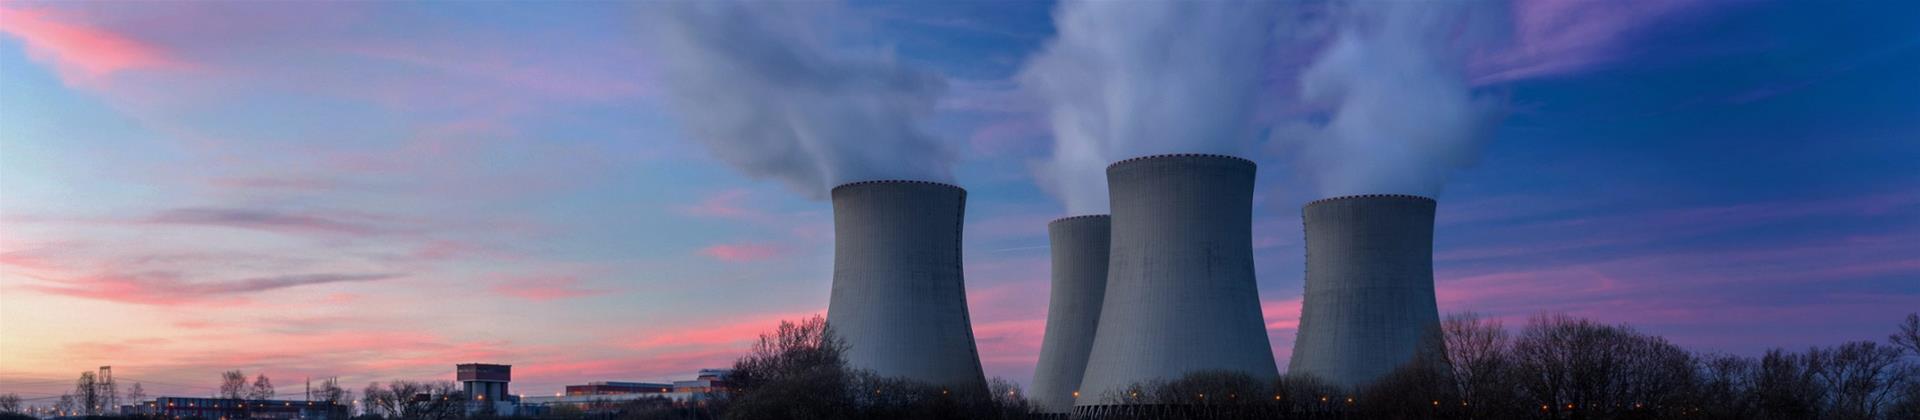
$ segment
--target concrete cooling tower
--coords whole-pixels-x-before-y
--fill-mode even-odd
[[[1251,207],[1256,165],[1248,160],[1222,155],[1178,154],[1132,158],[1107,167],[1111,205],[1112,230],[1107,291],[1075,411],[1094,414],[1127,402],[1126,387],[1156,380],[1174,380],[1194,371],[1221,370],[1244,373],[1264,382],[1278,377],[1258,300],[1251,249]]]
[[[1067,413],[1071,411],[1094,339],[1108,278],[1111,217],[1105,215],[1087,215],[1058,219],[1048,224],[1052,258],[1051,294],[1044,338],[1029,397],[1036,408],[1043,413]]]
[[[828,324],[849,347],[846,356],[851,367],[870,370],[880,375],[911,379],[946,387],[956,392],[976,392],[985,396],[986,387],[970,324],[962,273],[962,229],[966,191],[960,187],[936,182],[887,180],[849,183],[832,188],[835,230],[834,276],[828,312]]]
[[[1410,361],[1423,344],[1437,344],[1438,315],[1432,269],[1432,241],[1436,202],[1427,197],[1379,194],[1329,198],[1310,202],[1303,210],[1307,252],[1305,290],[1299,330],[1288,372],[1313,374],[1341,386],[1363,386]]]

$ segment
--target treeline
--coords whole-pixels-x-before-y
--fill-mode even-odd
[[[1860,419],[1920,419],[1920,314],[1909,315],[1885,341],[1858,341],[1797,351],[1773,349],[1758,357],[1695,352],[1624,325],[1609,325],[1562,315],[1539,315],[1516,331],[1472,313],[1446,318],[1424,353],[1375,383],[1355,389],[1339,388],[1310,375],[1287,375],[1268,382],[1232,372],[1198,372],[1178,379],[1139,384],[1095,394],[1112,405],[1099,418],[1310,419]],[[844,360],[845,346],[818,316],[798,323],[784,322],[734,365],[734,393],[697,410],[668,407],[605,414],[609,417],[675,419],[990,419],[1047,418],[1031,411],[1016,385],[995,378],[989,395],[958,395],[944,389],[849,369]]]
[[[1537,315],[1517,331],[1472,314],[1449,316],[1434,334],[1428,351],[1373,384],[1355,389],[1341,388],[1307,375],[1286,375],[1268,382],[1233,372],[1198,372],[1173,380],[1145,383],[1094,394],[1108,405],[1097,418],[1298,419],[1740,419],[1920,420],[1920,314],[1909,315],[1885,341],[1858,341],[1797,351],[1773,349],[1758,357],[1693,352],[1625,325],[1608,325],[1562,315]],[[995,377],[985,395],[882,376],[851,368],[845,361],[846,344],[835,336],[822,317],[784,323],[761,336],[750,352],[736,361],[726,393],[709,394],[697,403],[651,398],[599,405],[588,411],[558,407],[542,417],[608,419],[1029,419],[1066,417],[1033,413],[1016,384]],[[362,418],[444,419],[493,416],[466,411],[465,396],[451,381],[370,383],[361,394]],[[222,395],[250,399],[270,398],[270,388],[235,371],[223,375]],[[353,397],[329,382],[319,399],[346,402]],[[0,411],[19,411],[18,398],[0,395]],[[78,390],[99,390],[83,376]]]
[[[1100,397],[1131,408],[1109,413],[1105,418],[1492,419],[1920,419],[1920,315],[1910,315],[1885,342],[1859,341],[1795,352],[1775,348],[1758,357],[1691,352],[1657,336],[1645,334],[1623,325],[1608,325],[1561,315],[1537,315],[1515,334],[1497,322],[1466,314],[1445,319],[1432,350],[1373,384],[1357,389],[1342,389],[1310,376],[1289,374],[1269,384],[1238,373],[1201,372],[1176,380],[1134,385],[1128,389],[1103,392]]]

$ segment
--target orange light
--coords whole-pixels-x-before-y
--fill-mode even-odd
[[[1078,398],[1080,393],[1078,391],[1074,391],[1073,390],[1072,395],[1074,398]]]

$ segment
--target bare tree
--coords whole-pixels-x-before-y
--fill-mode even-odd
[[[847,346],[835,336],[823,317],[816,316],[799,322],[782,321],[775,331],[761,335],[749,353],[736,361],[729,379],[735,394],[731,402],[728,416],[734,418],[842,418],[856,402],[851,399],[856,396],[868,398],[885,397],[903,394],[890,392],[880,384],[858,385],[846,367],[844,356]],[[871,397],[866,391],[852,389],[872,387]],[[850,390],[843,392],[824,392],[820,390]]]
[[[1446,355],[1459,399],[1458,406],[1463,407],[1462,416],[1469,419],[1497,417],[1495,412],[1510,409],[1517,402],[1512,392],[1514,388],[1511,358],[1509,352],[1510,338],[1502,324],[1496,320],[1485,320],[1477,314],[1469,312],[1447,316],[1441,326],[1446,346]],[[1446,405],[1454,405],[1455,401],[1445,401]]]
[[[1896,333],[1889,336],[1889,340],[1892,345],[1904,349],[1914,357],[1920,358],[1920,313],[1908,314],[1903,323],[1899,324]]]
[[[393,398],[387,394],[388,391],[377,382],[370,382],[363,390],[361,398],[364,414],[372,416],[386,416],[393,415],[392,407],[388,400]]]
[[[422,382],[396,380],[388,382],[383,388],[378,382],[370,383],[364,391],[363,399],[367,414],[393,418],[422,419],[447,419],[464,417],[466,404],[465,395],[458,385],[448,381]]]
[[[322,381],[313,396],[326,407],[322,417],[328,420],[347,417],[350,413],[352,397],[350,391],[339,386],[336,379],[330,378]]]
[[[1517,370],[1522,379],[1518,387],[1543,414],[1579,418],[1614,417],[1630,411],[1660,415],[1660,411],[1677,412],[1685,409],[1681,393],[1695,379],[1691,354],[1659,337],[1644,335],[1624,326],[1604,325],[1563,315],[1544,315],[1535,317],[1512,346]]]
[[[62,415],[74,415],[81,414],[78,408],[77,398],[72,394],[63,394],[59,396],[54,405],[55,410]]]
[[[5,394],[0,394],[0,413],[20,413],[21,405],[21,398],[16,394],[10,392]]]
[[[231,370],[223,373],[221,385],[219,387],[219,396],[228,399],[245,399],[249,391],[247,379],[245,374],[239,370]]]
[[[1827,414],[1834,418],[1849,419],[1876,419],[1883,410],[1896,403],[1897,399],[1913,380],[1908,369],[1900,363],[1904,350],[1870,341],[1857,341],[1826,349],[1813,349],[1808,352],[1809,363],[1813,365],[1822,384],[1830,392]]]
[[[1751,419],[1757,416],[1754,394],[1757,363],[1752,359],[1734,355],[1716,354],[1703,354],[1695,357],[1699,364],[1699,383],[1694,385],[1692,404],[1702,407],[1704,417],[1715,419]]]
[[[75,385],[74,392],[74,402],[78,407],[80,412],[87,415],[96,415],[102,412],[102,406],[105,402],[102,397],[96,375],[90,372],[82,372]]]
[[[146,399],[147,395],[143,387],[140,383],[137,382],[132,384],[127,394],[127,398],[134,404],[138,404]]]
[[[276,393],[273,385],[268,377],[262,373],[257,376],[247,394],[247,398],[252,400],[261,401],[271,399]]]
[[[1822,402],[1826,397],[1826,389],[1819,384],[1817,367],[1810,364],[1806,356],[1773,349],[1760,358],[1754,373],[1751,397],[1755,399],[1760,418],[1771,419],[1792,419],[1815,418],[1819,416]]]

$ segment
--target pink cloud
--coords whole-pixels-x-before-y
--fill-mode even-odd
[[[356,235],[369,235],[383,232],[364,223],[352,222],[333,217],[310,214],[289,213],[267,210],[222,208],[183,208],[163,211],[146,220],[147,223],[219,226],[296,233],[322,233]]]
[[[63,80],[76,85],[95,84],[112,75],[123,71],[180,68],[184,67],[183,63],[154,45],[105,28],[91,26],[74,17],[51,10],[3,5],[0,9],[0,30],[21,39],[32,56],[42,62],[54,65]]]
[[[783,321],[798,321],[818,315],[824,315],[824,309],[816,312],[750,315],[746,318],[690,325],[664,331],[648,334],[643,338],[623,340],[617,344],[623,347],[636,350],[649,350],[669,348],[725,346],[736,346],[741,349],[758,338],[760,334],[772,331]]]
[[[721,244],[709,246],[700,250],[700,254],[720,261],[737,263],[762,261],[772,259],[785,254],[784,248],[767,244],[744,243],[740,244]]]
[[[679,208],[682,213],[697,217],[742,220],[757,222],[771,221],[771,216],[758,210],[746,207],[744,203],[748,197],[749,191],[737,188],[721,191],[705,197],[697,203]]]
[[[41,284],[32,284],[25,286],[28,290],[49,294],[123,303],[165,306],[189,304],[231,303],[244,303],[243,295],[281,289],[320,284],[377,281],[401,277],[394,274],[316,274],[261,277],[219,282],[192,282],[171,273],[145,273],[141,274],[111,274],[86,276],[46,281]]]
[[[1282,300],[1263,300],[1260,304],[1267,330],[1294,330],[1298,328],[1303,299],[1298,297]]]
[[[603,289],[595,289],[582,287],[578,278],[572,277],[529,277],[508,280],[494,285],[489,290],[498,295],[540,302],[600,295],[611,292]]]
[[[1512,45],[1505,49],[1474,57],[1470,65],[1475,85],[1485,85],[1583,72],[1620,60],[1628,54],[1638,30],[1708,4],[1698,0],[1646,1],[1577,1],[1529,0],[1513,3],[1512,17],[1514,29]]]

